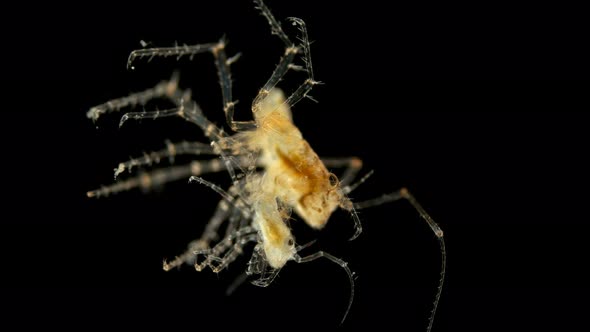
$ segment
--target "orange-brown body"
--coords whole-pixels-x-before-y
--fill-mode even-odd
[[[241,132],[230,138],[241,147],[260,155],[258,162],[264,169],[263,175],[251,177],[248,184],[249,200],[256,212],[255,223],[262,236],[266,257],[272,267],[280,269],[295,253],[291,233],[284,219],[288,218],[291,208],[312,228],[319,229],[325,226],[332,212],[347,200],[340,188],[336,176],[330,173],[293,123],[290,110],[285,101],[282,91],[277,88],[267,92],[262,92],[263,97],[254,103],[253,112],[257,127],[254,131]]]

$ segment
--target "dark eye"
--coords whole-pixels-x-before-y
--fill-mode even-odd
[[[293,246],[294,244],[294,240],[291,238],[288,239],[288,244],[289,246]]]
[[[330,184],[332,187],[336,187],[339,183],[338,177],[335,174],[331,173],[330,172],[329,177]]]

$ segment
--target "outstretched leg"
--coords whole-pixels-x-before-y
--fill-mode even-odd
[[[252,108],[255,113],[259,104],[268,94],[288,71],[290,69],[301,69],[292,63],[296,55],[301,51],[289,38],[283,30],[280,24],[269,9],[262,0],[255,0],[256,7],[267,20],[271,28],[271,33],[278,36],[285,45],[286,49],[284,55],[268,80],[252,103]],[[302,19],[294,18],[289,18],[293,24],[298,26],[301,33],[300,41],[303,52],[303,60],[305,64],[305,70],[308,74],[308,78],[285,102],[290,106],[295,105],[301,98],[306,97],[308,93],[314,85],[319,84],[314,79],[310,53],[310,45],[305,24]]]
[[[144,173],[137,176],[108,185],[92,191],[87,192],[87,197],[100,197],[127,191],[136,188],[140,188],[146,192],[154,188],[160,187],[165,184],[171,182],[189,178],[191,175],[196,176],[208,173],[218,172],[226,169],[224,164],[218,159],[204,161],[194,161],[189,164],[184,165],[172,166]]]
[[[174,160],[177,155],[216,155],[210,145],[199,142],[191,142],[185,141],[174,143],[166,140],[166,148],[158,151],[153,151],[145,154],[141,157],[132,159],[126,162],[119,163],[114,175],[115,179],[122,173],[126,171],[131,172],[134,167],[149,166],[159,163],[163,159],[169,159],[170,163],[174,163]]]
[[[446,269],[446,249],[442,230],[438,225],[423,208],[406,188],[403,188],[398,191],[373,199],[353,204],[356,209],[362,209],[387,203],[396,201],[400,199],[406,199],[416,210],[422,219],[424,219],[436,236],[439,242],[442,257],[441,264],[441,269],[439,283],[433,306],[429,320],[427,331],[430,332],[433,324],[434,318],[442,292],[442,288],[444,281]]]
[[[307,97],[313,100],[308,94],[312,89],[316,85],[321,83],[314,79],[310,48],[310,43],[308,37],[307,29],[304,21],[298,18],[290,18],[294,25],[297,25],[301,34],[299,40],[303,49],[303,60],[305,64],[305,70],[308,74],[308,78],[304,82],[293,94],[287,98],[286,103],[291,107],[292,107],[303,98]]]
[[[160,82],[154,87],[141,92],[133,93],[125,97],[114,99],[102,104],[92,107],[87,113],[87,117],[96,122],[100,116],[107,113],[120,111],[122,109],[128,107],[134,107],[140,105],[144,105],[151,100],[158,98],[170,97],[174,96],[178,86],[178,74],[175,73],[170,80]]]
[[[354,274],[349,268],[346,262],[330,254],[323,251],[319,251],[315,253],[302,258],[298,255],[295,256],[295,261],[298,263],[304,263],[308,262],[313,261],[320,258],[325,258],[339,265],[345,270],[348,275],[351,287],[350,297],[348,306],[344,315],[341,321],[341,325],[346,318],[351,307],[354,297]]]
[[[194,266],[197,271],[201,271],[208,266],[213,272],[218,273],[237,258],[242,253],[242,249],[247,243],[259,240],[258,239],[258,233],[250,226],[235,231],[231,235],[224,238],[212,248],[203,249],[194,251],[195,257],[199,255],[205,255],[205,260],[201,262],[195,262]]]
[[[198,104],[191,99],[191,94],[190,90],[182,90],[178,88],[178,83],[179,75],[175,72],[170,80],[161,82],[154,87],[143,91],[131,94],[125,97],[114,99],[91,108],[87,113],[87,117],[95,121],[104,114],[114,112],[118,112],[127,107],[134,107],[140,105],[144,105],[151,100],[159,98],[167,98],[175,104],[176,108],[167,110],[148,112],[131,112],[123,114],[119,124],[121,127],[128,119],[153,119],[174,116],[179,116],[190,122],[195,124],[200,127],[207,137],[212,141],[217,141],[227,136],[224,132],[207,119],[204,115]]]
[[[160,48],[153,48],[136,50],[131,53],[128,59],[128,67],[133,68],[132,63],[137,59],[148,58],[148,61],[156,57],[165,57],[174,56],[178,59],[184,56],[188,56],[191,58],[197,54],[206,53],[212,53],[215,59],[215,63],[223,98],[223,108],[225,113],[228,126],[235,131],[240,131],[254,129],[255,125],[254,121],[234,121],[233,117],[235,105],[237,102],[233,100],[232,91],[232,84],[230,66],[239,58],[240,54],[228,58],[225,51],[226,41],[223,37],[219,42],[215,43],[200,44],[188,46],[189,45]]]

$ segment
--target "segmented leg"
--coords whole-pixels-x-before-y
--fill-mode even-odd
[[[218,172],[226,169],[224,164],[218,159],[203,161],[195,161],[185,165],[171,166],[149,172],[143,173],[135,177],[120,181],[107,186],[104,186],[99,189],[87,192],[87,197],[100,197],[127,191],[136,188],[140,188],[145,191],[162,186],[167,183],[184,179],[188,179],[191,175],[196,176],[208,173]]]
[[[191,100],[185,100],[179,107],[165,110],[150,111],[148,112],[133,112],[125,113],[121,118],[119,125],[121,127],[126,121],[131,120],[154,119],[178,116],[200,127],[203,131],[206,137],[208,137],[212,142],[217,141],[225,137],[226,135],[223,131],[208,120],[203,114],[197,103]]]
[[[174,163],[174,160],[177,155],[211,155],[215,154],[212,149],[211,146],[200,142],[191,142],[185,141],[174,143],[166,140],[166,148],[158,151],[153,151],[145,154],[141,157],[130,159],[129,161],[120,163],[116,169],[114,175],[115,179],[122,173],[126,171],[131,172],[134,167],[147,166],[160,163],[162,159],[168,159],[170,163]]]
[[[438,239],[442,256],[441,263],[441,269],[439,283],[433,306],[429,320],[429,324],[427,330],[428,332],[431,330],[438,305],[442,292],[442,288],[444,281],[446,269],[446,251],[443,231],[417,201],[414,197],[405,187],[397,191],[377,198],[354,204],[354,207],[358,209],[362,209],[383,204],[385,203],[397,201],[401,199],[406,199],[415,209],[423,220],[425,220]]]
[[[233,119],[235,106],[237,102],[233,100],[232,93],[232,82],[230,69],[230,65],[238,59],[240,54],[228,59],[225,52],[226,41],[222,37],[217,47],[213,49],[213,54],[215,58],[215,62],[217,69],[220,84],[222,92],[223,103],[223,107],[227,123],[232,130],[236,132],[255,129],[256,125],[254,121],[236,121]]]
[[[235,260],[243,253],[243,249],[246,244],[253,242],[258,242],[259,238],[258,234],[250,234],[246,236],[239,238],[234,244],[217,263],[212,266],[211,268],[214,273],[219,273]]]
[[[199,242],[201,248],[209,248],[211,242],[219,240],[219,229],[223,221],[229,218],[229,223],[226,229],[224,238],[231,237],[234,232],[239,229],[243,229],[250,226],[248,218],[244,218],[244,216],[249,214],[243,211],[250,209],[245,205],[243,201],[237,199],[241,192],[240,189],[241,183],[230,187],[227,192],[232,198],[232,202],[225,199],[221,200],[212,219],[208,223],[203,233],[199,239],[193,242]]]
[[[295,256],[295,261],[298,263],[304,263],[308,262],[313,261],[320,258],[325,258],[339,265],[345,270],[348,275],[351,287],[349,303],[345,313],[341,321],[341,325],[344,322],[350,310],[354,297],[354,274],[349,268],[346,262],[330,254],[323,251],[319,251],[305,257],[301,257],[298,255]]]
[[[184,56],[188,56],[191,58],[197,54],[206,53],[210,53],[214,55],[220,86],[222,91],[223,105],[227,123],[230,128],[235,131],[240,131],[254,129],[255,125],[254,121],[234,121],[233,117],[235,106],[237,102],[233,100],[232,91],[232,84],[230,66],[239,58],[240,54],[228,58],[225,51],[226,41],[224,37],[216,43],[212,43],[158,48],[143,49],[134,51],[130,54],[128,61],[129,68],[136,59],[148,57],[148,61],[159,56],[163,57],[174,56],[178,59]]]
[[[320,82],[314,80],[314,76],[311,57],[310,47],[310,43],[308,37],[307,29],[304,21],[298,18],[288,18],[293,24],[298,26],[301,35],[298,39],[303,50],[303,60],[305,64],[305,69],[308,75],[308,79],[306,79],[302,85],[292,94],[287,98],[286,103],[291,107],[292,107],[303,98],[306,97],[312,100],[315,100],[308,95],[308,94],[312,89],[314,85],[320,84]]]
[[[300,69],[300,67],[292,64],[296,54],[300,52],[300,48],[295,46],[288,37],[270,10],[262,0],[255,0],[256,5],[268,22],[271,28],[271,33],[278,36],[285,44],[286,50],[284,55],[275,69],[271,76],[252,103],[252,108],[254,113],[262,99],[266,97],[271,89],[275,87],[282,77],[287,73],[289,69]],[[306,97],[313,86],[319,83],[314,78],[310,52],[310,45],[305,24],[301,19],[293,18],[289,18],[293,24],[298,26],[301,33],[300,41],[303,52],[303,60],[305,64],[305,70],[308,74],[308,78],[285,102],[290,106],[295,105],[301,98]]]
[[[237,196],[233,196],[224,190],[220,187],[198,176],[191,176],[188,182],[196,182],[200,184],[204,185],[210,188],[214,191],[218,193],[222,198],[239,209],[242,213],[245,218],[249,219],[251,216],[249,205],[245,200],[245,197],[241,197],[243,193],[239,192]]]
[[[169,97],[174,95],[178,85],[178,74],[175,73],[170,80],[158,83],[155,87],[139,92],[131,94],[125,97],[114,99],[102,104],[92,107],[86,114],[88,118],[96,122],[100,116],[107,113],[119,111],[124,108],[133,107],[140,105],[144,105],[151,100],[158,98]]]
[[[227,228],[225,238],[231,238],[236,232],[236,226],[240,223],[237,221],[245,219],[242,210],[249,209],[246,206],[238,204],[235,200],[239,193],[239,189],[236,185],[229,188],[227,193],[232,197],[232,201],[223,199],[219,202],[215,211],[212,217],[205,228],[200,238],[191,242],[185,252],[170,262],[164,262],[164,270],[168,271],[185,263],[193,265],[196,259],[195,252],[210,249],[210,243],[219,239],[219,229],[225,220],[229,220],[229,224]],[[242,229],[247,229],[247,225],[243,225]]]
[[[148,58],[149,63],[154,57],[168,57],[175,56],[178,61],[183,57],[188,56],[192,60],[195,55],[210,52],[220,43],[206,43],[208,44],[188,45],[177,45],[173,47],[166,47],[150,48],[135,50],[131,52],[128,58],[127,65],[127,69],[135,69],[132,64],[137,59]]]
[[[276,19],[268,7],[267,7],[262,0],[254,0],[256,9],[260,10],[261,14],[266,18],[271,28],[271,33],[278,36],[282,40],[286,47],[292,46],[293,44],[289,39],[282,29],[281,25]]]
[[[214,246],[213,248],[198,250],[193,253],[197,256],[200,255],[205,255],[205,260],[201,262],[197,262],[193,265],[197,271],[202,271],[205,267],[209,266],[213,272],[218,272],[231,261],[235,260],[241,251],[244,245],[249,242],[256,241],[258,238],[257,232],[253,228],[248,226],[238,230],[223,239]],[[235,254],[231,252],[238,250],[239,252]],[[219,265],[221,268],[217,269]]]

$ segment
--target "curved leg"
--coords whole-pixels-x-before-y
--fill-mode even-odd
[[[295,256],[295,261],[298,263],[304,263],[308,262],[313,261],[320,258],[325,258],[339,265],[345,270],[348,275],[351,287],[350,297],[347,309],[341,321],[341,325],[346,318],[350,310],[354,297],[354,273],[349,269],[348,264],[344,261],[330,254],[323,251],[320,251],[304,257],[301,257],[298,255]]]
[[[255,0],[256,6],[267,20],[271,28],[271,33],[278,36],[285,45],[286,49],[284,55],[268,80],[252,103],[252,108],[255,112],[258,105],[268,94],[288,71],[290,69],[301,70],[301,67],[292,64],[296,54],[301,51],[288,37],[270,10],[262,0]],[[303,20],[296,18],[288,18],[292,23],[298,26],[301,35],[299,39],[303,53],[303,59],[308,77],[304,82],[292,95],[287,98],[286,103],[291,107],[293,106],[304,97],[312,98],[307,95],[315,85],[320,83],[314,80],[313,69],[311,60],[310,47],[306,26]]]
[[[428,332],[431,330],[438,305],[442,293],[442,289],[445,277],[446,269],[446,249],[444,239],[444,234],[442,230],[439,226],[430,216],[406,188],[403,188],[397,191],[377,198],[353,204],[356,209],[362,209],[387,203],[397,201],[401,199],[406,199],[415,209],[423,220],[426,221],[429,226],[437,238],[439,242],[442,257],[441,262],[441,269],[439,283],[433,306],[429,320]]]

